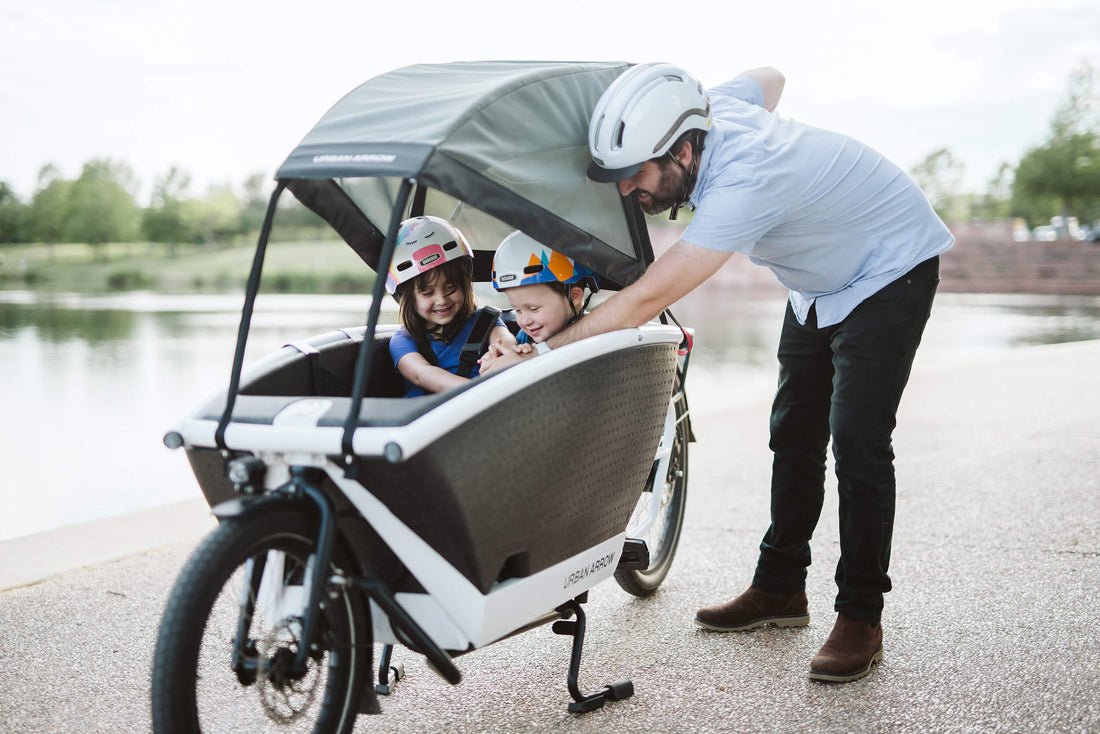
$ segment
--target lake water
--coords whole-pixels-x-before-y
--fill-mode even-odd
[[[160,441],[164,432],[189,409],[223,386],[229,374],[242,296],[165,296],[149,293],[102,296],[48,295],[26,292],[0,292],[0,457],[3,473],[0,485],[5,511],[0,517],[0,540],[88,520],[201,496],[182,451],[169,451]],[[774,355],[784,304],[781,294],[744,298],[687,298],[674,310],[681,322],[697,330],[688,386],[694,412],[723,410],[746,402],[770,399],[775,381]],[[1026,345],[1100,339],[1100,298],[940,294],[918,358],[918,367]],[[251,360],[286,343],[335,328],[362,324],[370,302],[363,296],[262,296],[258,299],[247,358]],[[479,292],[482,301],[502,305],[497,294]],[[387,304],[388,320],[395,320],[391,304]]]

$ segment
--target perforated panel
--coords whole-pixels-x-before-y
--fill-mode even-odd
[[[507,574],[524,575],[542,570],[622,531],[645,483],[664,424],[675,371],[675,345],[642,346],[597,358],[545,378],[480,414],[404,464],[392,465],[380,460],[362,460],[360,481],[380,498],[406,523],[486,593],[507,564]]]

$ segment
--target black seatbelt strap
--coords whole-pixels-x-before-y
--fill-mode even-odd
[[[495,323],[501,312],[497,308],[490,306],[485,306],[480,313],[472,329],[469,337],[461,349],[458,368],[456,374],[461,377],[469,378],[481,355],[485,353],[490,334]]]
[[[460,351],[459,364],[455,374],[461,377],[469,378],[481,355],[485,353],[490,335],[497,319],[502,312],[493,306],[484,306],[480,312],[465,343]],[[417,347],[419,352],[431,366],[437,366],[438,359],[429,342],[418,342]]]
[[[431,366],[437,366],[438,359],[431,346],[431,339],[429,336],[428,341],[417,341],[417,348],[419,352]]]

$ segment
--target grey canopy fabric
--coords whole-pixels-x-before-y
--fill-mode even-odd
[[[291,153],[276,174],[298,198],[332,224],[372,267],[376,265],[381,236],[388,226],[398,180],[408,178],[429,190],[403,215],[428,213],[455,219],[477,249],[492,251],[510,229],[520,228],[548,246],[570,255],[620,285],[634,281],[652,257],[643,217],[633,201],[622,199],[614,185],[591,182],[585,174],[590,159],[587,143],[588,118],[603,90],[629,65],[617,62],[544,62],[490,61],[414,65],[367,80],[334,105]]]

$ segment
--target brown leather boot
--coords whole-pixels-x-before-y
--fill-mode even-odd
[[[880,623],[874,624],[853,618],[841,612],[828,639],[812,660],[810,666],[809,678],[822,681],[841,682],[856,680],[865,676],[870,672],[872,664],[883,658],[883,631]]]
[[[809,621],[807,596],[804,592],[793,595],[773,594],[751,587],[731,601],[724,604],[699,609],[694,620],[696,625],[709,630],[725,632],[735,632],[746,631],[769,624],[784,627],[806,626]]]

